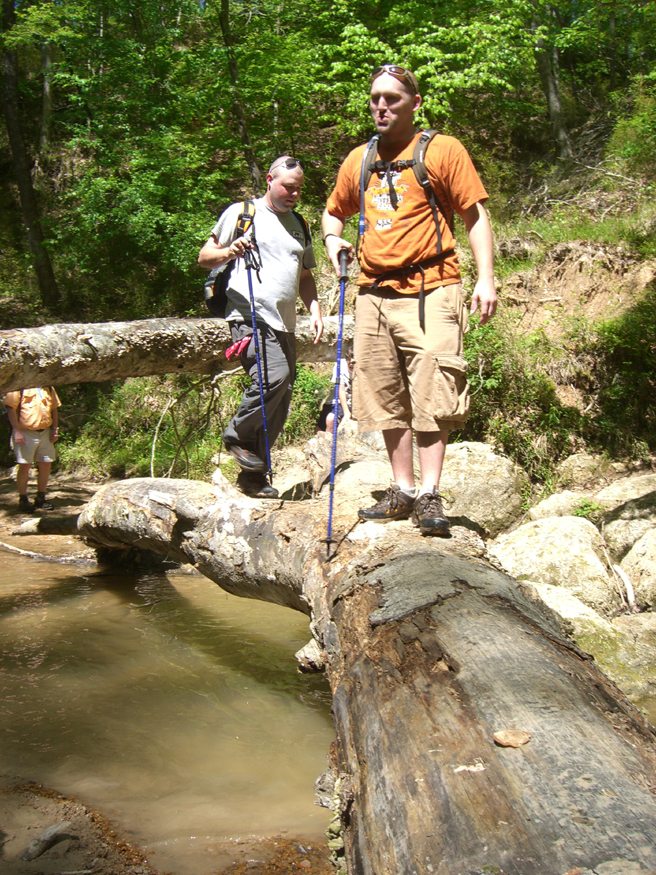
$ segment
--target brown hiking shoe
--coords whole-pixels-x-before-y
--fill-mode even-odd
[[[386,491],[382,499],[370,508],[362,509],[358,510],[358,517],[362,520],[384,521],[408,519],[411,515],[415,499],[402,492],[396,484],[392,484]]]
[[[424,493],[415,500],[412,516],[413,523],[420,528],[421,533],[426,535],[449,536],[450,532],[449,522],[445,515],[442,503],[442,497],[435,488],[431,493]]]
[[[240,466],[242,470],[250,472],[266,472],[266,462],[250,450],[237,444],[231,444],[229,443],[224,445],[228,453],[230,453]]]

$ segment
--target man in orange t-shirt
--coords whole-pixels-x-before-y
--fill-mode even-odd
[[[449,535],[449,524],[442,505],[439,485],[449,432],[465,423],[470,403],[462,347],[467,315],[450,219],[455,211],[463,220],[478,271],[470,312],[480,308],[481,322],[486,322],[496,313],[492,234],[484,204],[488,196],[464,146],[453,137],[436,135],[425,153],[425,166],[439,205],[440,245],[432,209],[412,169],[413,150],[420,134],[415,131],[414,116],[422,102],[416,77],[409,69],[387,63],[375,70],[371,77],[370,110],[379,136],[378,151],[364,197],[365,231],[361,239],[356,310],[353,415],[361,430],[382,429],[394,480],[380,502],[359,512],[360,519],[382,521],[412,518],[423,534]],[[322,218],[323,239],[330,259],[339,274],[339,252],[346,248],[353,259],[353,246],[341,236],[347,219],[360,211],[360,183],[362,163],[366,150],[366,144],[353,150],[343,162]],[[416,489],[413,465],[413,430],[417,441],[421,478]]]

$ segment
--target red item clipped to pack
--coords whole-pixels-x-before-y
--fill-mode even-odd
[[[247,348],[251,341],[253,335],[247,335],[229,346],[225,351],[225,356],[228,361],[238,359]]]

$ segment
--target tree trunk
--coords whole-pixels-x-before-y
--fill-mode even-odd
[[[567,127],[565,123],[560,94],[559,60],[558,51],[555,46],[548,43],[544,36],[539,36],[536,42],[536,63],[546,101],[553,134],[558,148],[559,158],[564,161],[570,161],[574,157]],[[553,18],[555,14],[552,8],[546,11]],[[534,29],[538,29],[538,22],[534,21]]]
[[[239,95],[239,76],[237,60],[235,53],[235,40],[232,32],[230,14],[230,0],[221,0],[219,15],[219,21],[227,57],[228,71],[233,93],[233,110],[246,161],[248,165],[252,179],[254,192],[260,192],[262,174],[253,148],[245,109]]]
[[[230,342],[230,333],[226,321],[208,318],[204,319],[163,319],[87,324],[60,324],[28,329],[11,329],[0,331],[0,392],[38,385],[61,385],[87,381],[94,382],[158,374],[187,372],[200,373],[236,367],[235,363],[227,362],[223,352]],[[298,321],[296,336],[299,361],[334,361],[338,319],[334,317],[326,317],[324,335],[320,344],[313,345],[309,317],[300,317]],[[344,337],[349,338],[352,333],[352,319],[346,319]]]
[[[45,246],[36,194],[33,187],[28,156],[23,136],[18,107],[18,67],[15,53],[3,47],[0,56],[2,67],[2,92],[1,96],[6,128],[12,157],[12,165],[19,192],[21,210],[41,297],[44,307],[55,310],[60,303],[60,295],[48,252]],[[2,15],[3,31],[9,30],[14,21],[14,5],[12,0],[3,0]]]
[[[52,54],[53,48],[51,43],[46,42],[41,48],[43,85],[42,86],[42,111],[39,144],[39,153],[44,156],[50,148],[51,129],[53,110],[52,87]]]
[[[517,875],[560,875],[591,870],[607,873],[646,873],[656,868],[656,742],[654,731],[586,656],[565,640],[554,616],[531,599],[530,591],[486,562],[484,544],[476,534],[456,525],[451,540],[423,538],[409,521],[355,526],[355,509],[372,496],[365,474],[372,460],[356,461],[338,478],[335,500],[335,542],[329,562],[324,542],[327,496],[300,501],[260,502],[245,498],[219,478],[215,486],[189,481],[137,479],[103,487],[80,515],[80,529],[87,542],[124,553],[146,549],[168,559],[189,563],[229,592],[293,607],[312,617],[312,629],[325,653],[337,738],[333,753],[333,804],[340,817],[347,870],[352,875],[454,875],[489,872]],[[510,729],[525,732],[518,748],[495,744],[494,734]]]

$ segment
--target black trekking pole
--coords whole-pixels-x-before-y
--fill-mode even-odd
[[[348,250],[344,248],[339,251],[339,265],[340,271],[339,280],[340,288],[336,364],[336,373],[332,405],[333,417],[329,497],[329,504],[326,541],[327,547],[327,559],[330,558],[330,546],[332,542],[332,532],[335,472],[336,466],[338,421],[339,392],[341,381],[341,366],[346,283],[348,276],[347,266],[348,262]]]
[[[257,368],[260,404],[262,417],[265,449],[265,458],[267,469],[266,475],[271,486],[273,477],[271,461],[264,393],[262,364],[256,316],[255,303],[252,280],[252,269],[258,272],[261,266],[257,250],[253,248],[247,248],[244,252],[244,262],[247,274],[251,315],[251,320]]]

